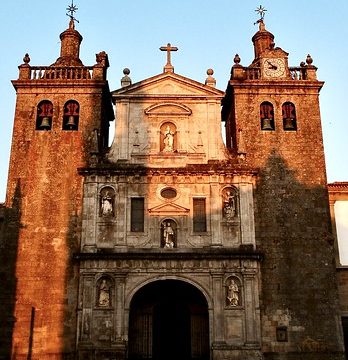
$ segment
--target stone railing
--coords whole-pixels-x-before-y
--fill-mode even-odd
[[[34,67],[30,67],[30,75],[29,79],[32,80],[50,79],[51,80],[56,79],[60,80],[61,79],[72,80],[91,79],[93,76],[93,67],[83,67],[85,66],[77,67],[78,66],[72,67],[59,67],[53,66],[49,67],[45,66],[36,66]]]
[[[259,80],[263,79],[261,73],[261,69],[258,67],[245,67],[239,65],[233,66],[232,71],[231,80]],[[289,67],[289,71],[288,76],[285,77],[284,80],[316,80],[316,73],[317,67],[310,65],[304,65],[306,66],[293,67]]]
[[[290,75],[291,79],[294,80],[306,80],[307,78],[307,68],[305,67],[289,67]]]
[[[245,72],[246,78],[246,80],[257,80],[261,78],[261,72],[259,67],[251,68],[246,67],[244,68],[243,68]]]
[[[62,80],[66,81],[73,80],[73,81],[80,80],[106,80],[106,68],[98,64],[93,66],[31,66],[27,64],[22,64],[24,65],[19,66],[19,80],[32,80],[36,81],[51,80]]]

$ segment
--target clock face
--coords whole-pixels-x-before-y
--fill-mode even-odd
[[[263,73],[265,77],[271,78],[275,78],[284,77],[285,75],[285,61],[284,59],[276,58],[267,58],[263,60]]]

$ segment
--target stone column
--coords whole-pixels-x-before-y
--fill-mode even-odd
[[[123,175],[119,177],[118,187],[117,204],[117,212],[119,215],[117,219],[116,230],[115,238],[116,236],[115,246],[126,246],[126,235],[128,230],[128,226],[130,222],[130,219],[128,219],[128,214],[130,217],[130,199],[128,198],[127,187],[127,178]],[[127,205],[128,200],[129,202],[128,206],[129,208],[127,211]]]
[[[83,210],[82,218],[81,241],[81,247],[82,251],[87,252],[95,252],[96,246],[96,230],[97,218],[99,215],[99,196],[97,188],[97,184],[94,182],[87,181],[84,186],[84,194],[82,212]]]
[[[129,101],[121,101],[118,107],[117,125],[116,130],[115,139],[117,143],[118,150],[117,155],[117,159],[128,160],[129,154],[129,136],[128,132],[129,128]]]
[[[220,226],[221,208],[221,204],[219,190],[218,180],[219,180],[218,176],[211,176],[210,179],[211,184],[210,189],[210,210],[211,224],[212,242],[212,246],[222,246],[222,239]]]
[[[124,334],[125,329],[124,326],[124,302],[125,284],[125,280],[126,274],[117,274],[115,277],[115,305],[115,336],[116,342],[123,342],[127,334]]]
[[[254,345],[260,343],[257,335],[259,332],[258,330],[260,325],[259,320],[259,314],[256,310],[255,297],[259,295],[255,293],[256,289],[255,280],[255,276],[254,272],[248,271],[248,273],[244,274],[244,289],[245,297],[244,295],[245,303],[245,312],[246,334],[246,345]]]
[[[251,244],[255,246],[255,232],[254,217],[253,194],[253,188],[252,183],[248,182],[243,182],[243,178],[239,187],[240,191],[240,210],[241,232],[241,240],[242,244]]]
[[[220,124],[221,123],[216,121],[216,110],[217,106],[215,102],[211,101],[207,101],[207,123],[208,125],[206,129],[207,133],[208,147],[206,152],[208,156],[209,159],[217,159],[219,151],[220,139],[220,137],[222,141],[221,134],[221,129],[216,129],[216,124]]]
[[[78,331],[79,331],[79,342],[89,342],[91,339],[91,328],[93,323],[92,314],[92,310],[95,300],[93,296],[94,292],[95,284],[94,275],[90,276],[83,276],[81,280],[80,289],[78,308],[78,324],[80,324]]]
[[[212,276],[212,287],[214,303],[213,322],[214,329],[212,343],[220,343],[224,342],[224,306],[223,301],[224,303],[223,279],[222,280],[223,274],[221,273],[214,273],[210,276]]]

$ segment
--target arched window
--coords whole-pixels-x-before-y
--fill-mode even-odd
[[[36,130],[51,130],[52,128],[53,107],[53,105],[50,101],[46,100],[43,100],[38,104],[37,109],[36,126]]]
[[[283,129],[287,131],[297,130],[296,110],[294,104],[290,102],[285,102],[282,106],[282,107]]]
[[[175,152],[177,149],[177,136],[176,127],[173,123],[169,122],[166,122],[161,126],[160,131],[160,151],[164,152],[169,153]]]
[[[78,130],[79,116],[79,110],[80,110],[78,102],[74,100],[69,100],[69,101],[65,103],[64,107],[63,124],[63,130]]]
[[[260,106],[260,116],[261,126],[261,130],[275,130],[274,116],[273,105],[269,102],[263,102]]]

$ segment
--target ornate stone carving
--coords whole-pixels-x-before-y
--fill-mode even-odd
[[[240,287],[238,284],[238,280],[232,277],[233,278],[229,278],[226,288],[226,302],[227,306],[235,307],[240,305]]]
[[[101,190],[100,195],[100,210],[99,212],[101,217],[113,217],[115,213],[114,212],[114,206],[115,192],[113,188],[109,187],[106,187]]]
[[[234,219],[236,215],[237,206],[237,197],[235,189],[231,187],[224,189],[222,194],[223,202],[223,217],[228,221],[230,221]]]
[[[176,149],[176,128],[174,124],[167,122],[161,126],[161,132],[160,130],[161,136],[161,145],[160,147],[162,152],[170,153],[175,151]]]
[[[173,149],[174,139],[174,134],[171,130],[169,126],[170,125],[168,125],[164,134],[164,138],[163,143],[164,141],[164,147],[163,151],[166,152],[171,152],[175,149]]]
[[[167,220],[163,220],[161,228],[162,240],[162,247],[167,248],[172,248],[176,247],[176,224],[173,220],[165,219]]]
[[[100,307],[110,307],[111,305],[111,285],[109,280],[105,278],[102,278],[99,283],[98,290],[97,305]]]

